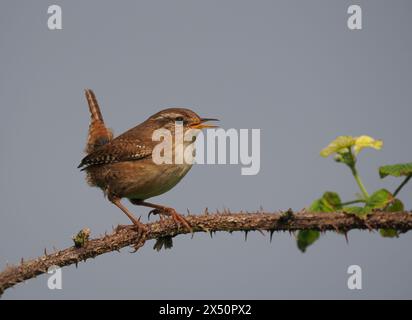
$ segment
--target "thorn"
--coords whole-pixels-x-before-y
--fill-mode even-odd
[[[373,231],[373,229],[365,220],[365,224],[369,231]]]
[[[263,233],[262,229],[257,229],[258,232],[263,236],[265,236],[264,231]]]
[[[273,235],[275,230],[273,229],[272,229],[268,232],[270,232],[270,244],[272,241]]]
[[[349,244],[348,235],[347,231],[345,231],[344,234],[345,239],[347,244]]]
[[[247,241],[248,232],[250,231],[246,230],[244,231],[245,233],[245,241]]]
[[[76,260],[75,264],[76,270],[78,267],[78,262]]]
[[[190,215],[190,212],[188,208],[187,209],[187,214]]]
[[[209,215],[208,208],[206,207],[204,211],[205,216],[206,215]]]
[[[197,225],[200,226],[198,227],[202,229],[202,231],[206,232],[210,232],[210,230],[202,225],[202,224]]]
[[[213,238],[213,231],[209,231],[209,233],[212,240]]]
[[[20,262],[22,266],[24,263],[24,258],[22,257]]]
[[[259,209],[262,214],[264,210],[262,205],[261,204]]]
[[[44,255],[47,256],[47,250],[48,249],[44,248]]]

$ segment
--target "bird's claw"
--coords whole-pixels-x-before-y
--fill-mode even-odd
[[[159,215],[159,216],[162,220],[162,212],[163,214],[162,210],[158,209],[155,209],[151,210],[148,214],[148,220],[150,220],[150,216],[153,215]]]
[[[188,222],[183,216],[179,214],[172,208],[164,207],[166,208],[156,208],[150,211],[148,215],[149,220],[151,215],[159,215],[160,219],[160,223],[163,223],[163,216],[170,216],[177,225],[183,225],[189,232],[193,234],[193,230]]]
[[[141,223],[137,224],[125,225],[118,225],[115,230],[116,232],[117,233],[123,230],[131,230],[135,231],[139,233],[143,232],[145,233],[148,231],[148,227],[145,225]]]
[[[137,232],[136,242],[135,243],[131,245],[133,247],[134,251],[130,252],[132,253],[136,252],[139,248],[143,246],[146,240],[148,230],[150,229],[145,225],[141,223],[140,224],[122,225],[118,225],[115,230],[116,234],[122,231],[123,230],[131,230]]]
[[[173,216],[173,218],[178,225],[179,221],[183,226],[187,228],[189,232],[193,234],[193,230],[189,223],[188,222],[184,217],[180,215],[175,215],[177,216]]]
[[[167,208],[167,214],[171,216],[171,217],[177,225],[181,224],[182,225],[191,233],[193,234],[193,230],[189,223],[183,216],[176,212],[177,211],[171,208]]]

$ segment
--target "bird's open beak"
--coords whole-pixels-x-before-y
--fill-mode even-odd
[[[214,128],[219,127],[215,125],[205,124],[205,122],[214,121],[219,121],[218,119],[210,118],[200,118],[200,122],[192,124],[190,126],[191,129],[199,129],[210,128]]]

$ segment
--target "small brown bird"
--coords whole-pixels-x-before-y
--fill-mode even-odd
[[[151,116],[145,121],[115,138],[114,139],[111,130],[106,127],[96,98],[92,90],[86,88],[85,93],[91,116],[85,156],[78,167],[87,172],[87,181],[89,185],[101,188],[108,199],[125,213],[133,223],[132,227],[145,230],[146,228],[121,202],[121,198],[128,198],[132,204],[149,207],[153,209],[149,214],[158,214],[162,221],[162,215],[171,216],[177,224],[181,224],[189,230],[193,230],[185,218],[179,214],[172,208],[147,202],[144,200],[164,193],[170,190],[183,178],[193,165],[189,163],[156,164],[152,158],[153,149],[159,142],[152,139],[153,132],[158,129],[168,129],[175,138],[175,122],[182,123],[184,132],[190,129],[198,129],[216,127],[204,123],[208,121],[214,121],[218,119],[206,118],[201,118],[194,112],[188,109],[180,108],[171,108],[163,110]],[[176,151],[173,147],[173,157]],[[193,141],[184,143],[192,144]]]

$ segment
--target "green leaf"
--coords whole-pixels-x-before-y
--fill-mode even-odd
[[[383,209],[387,207],[394,199],[393,196],[388,190],[384,189],[380,189],[371,195],[367,200],[365,205],[365,209],[369,210],[369,212],[376,209]]]
[[[395,199],[387,206],[386,210],[389,212],[400,212],[404,211],[404,206],[400,199]]]
[[[298,232],[297,241],[297,245],[300,251],[304,253],[306,251],[307,247],[313,244],[320,236],[320,232],[315,230],[302,230]]]
[[[405,163],[401,164],[389,165],[381,166],[379,169],[379,174],[381,178],[384,178],[389,175],[395,177],[408,176],[412,175],[412,163]]]
[[[345,213],[360,214],[362,213],[364,209],[363,207],[351,206],[349,207],[344,207],[343,210]]]
[[[341,200],[338,194],[337,193],[328,191],[323,194],[322,198],[315,200],[309,208],[310,213],[311,212],[334,212],[341,209],[342,208],[341,204]]]
[[[344,207],[343,210],[344,213],[351,214],[355,215],[362,219],[365,219],[367,216],[369,212],[367,209],[366,211],[364,207],[350,206],[352,207]]]
[[[404,206],[402,202],[398,199],[394,199],[387,207],[386,210],[390,212],[399,212],[404,211]],[[395,229],[380,229],[379,231],[382,237],[390,238],[399,237],[399,234],[397,230]]]
[[[381,236],[383,237],[390,238],[399,237],[398,231],[394,229],[380,229],[379,231]]]
[[[367,199],[364,207],[355,207],[357,206],[349,207],[344,207],[343,212],[350,214],[354,214],[360,218],[365,219],[373,210],[384,209],[390,212],[404,211],[404,207],[402,202],[398,199],[395,199],[391,193],[385,189],[380,189],[374,193]]]
[[[322,198],[315,200],[309,208],[309,212],[319,212],[323,213],[330,212],[335,212],[341,208],[341,199],[338,194],[334,192],[328,191],[323,194]],[[303,252],[305,252],[308,246],[312,245],[320,236],[320,232],[315,230],[303,230],[298,232],[297,241],[297,245],[299,249]]]
[[[341,206],[341,201],[340,197],[337,193],[333,192],[325,192],[322,197],[335,211],[335,209],[339,209]]]

